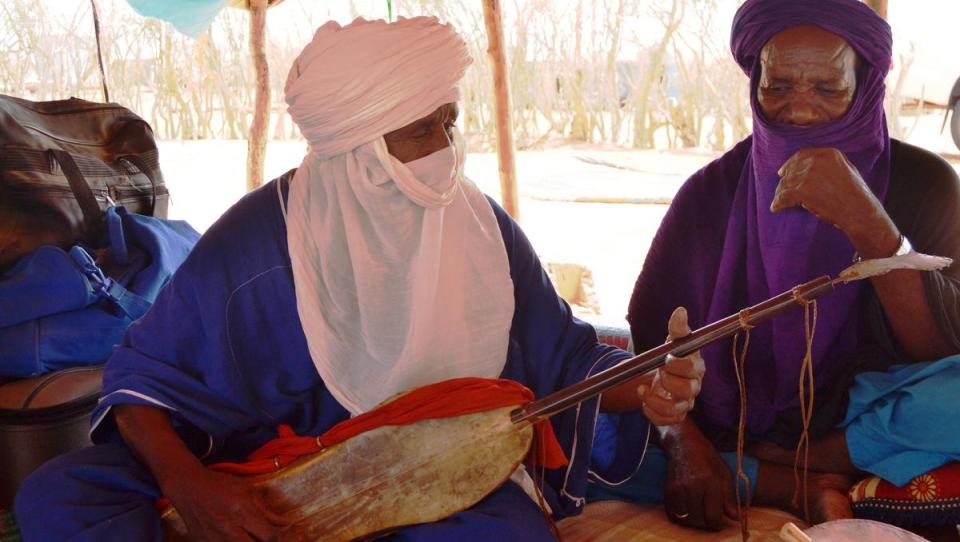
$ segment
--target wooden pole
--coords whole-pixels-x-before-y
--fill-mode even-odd
[[[873,8],[879,15],[885,19],[887,19],[888,7],[888,0],[866,0],[869,6]]]
[[[516,173],[512,127],[511,104],[508,74],[504,44],[500,0],[483,0],[484,15],[488,40],[488,55],[493,68],[497,150],[501,190],[501,203],[505,209],[515,220],[519,220],[519,205],[516,184]]]
[[[270,112],[269,107],[270,100],[269,69],[265,50],[266,14],[268,7],[268,0],[249,0],[250,20],[250,50],[255,71],[255,78],[256,82],[254,115],[250,128],[248,139],[247,178],[247,187],[248,191],[254,190],[263,184],[264,166]]]

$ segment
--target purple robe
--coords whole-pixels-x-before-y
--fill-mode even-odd
[[[735,59],[750,79],[754,134],[691,177],[680,189],[660,227],[635,286],[628,317],[637,348],[648,347],[663,341],[662,328],[674,306],[687,306],[692,326],[701,326],[734,313],[821,275],[834,275],[852,262],[855,250],[843,232],[797,207],[773,214],[769,208],[779,181],[778,170],[799,148],[832,147],[841,150],[855,166],[878,199],[883,202],[890,177],[890,144],[883,107],[884,79],[891,62],[892,35],[886,22],[858,0],[749,0],[736,12],[730,45]],[[770,38],[785,29],[803,25],[817,26],[846,39],[862,59],[855,96],[849,109],[841,118],[813,128],[770,123],[761,113],[757,99],[760,51]],[[752,330],[746,368],[748,434],[754,438],[764,435],[782,412],[798,406],[799,369],[806,349],[803,310],[794,311]],[[848,285],[820,301],[813,348],[815,387],[820,390],[835,377],[844,357],[856,348],[861,336],[858,306],[865,285]],[[729,339],[703,349],[707,371],[698,404],[697,417],[711,426],[729,430],[737,426],[739,398]]]

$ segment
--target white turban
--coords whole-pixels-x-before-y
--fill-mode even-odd
[[[429,114],[444,104],[459,101],[457,84],[472,61],[466,45],[453,28],[432,17],[401,18],[393,24],[380,20],[369,21],[359,18],[345,27],[332,20],[320,27],[309,44],[294,62],[288,77],[285,90],[289,113],[307,140],[312,151],[323,157],[329,157],[346,152]]]
[[[312,360],[329,391],[353,415],[365,412],[397,393],[439,381],[463,376],[498,377],[503,370],[514,309],[513,285],[503,239],[490,202],[462,173],[465,149],[461,138],[456,146],[458,167],[448,186],[433,186],[419,181],[409,168],[388,154],[383,135],[433,113],[438,107],[457,100],[456,85],[470,61],[464,43],[451,28],[433,18],[420,17],[392,22],[358,20],[345,27],[330,22],[320,28],[295,63],[287,84],[289,111],[309,142],[310,150],[293,179],[288,201],[287,235],[299,315]]]

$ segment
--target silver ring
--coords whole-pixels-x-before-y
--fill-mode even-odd
[[[675,514],[675,518],[680,519],[684,519],[690,516],[690,514],[688,511],[687,513],[681,514]]]

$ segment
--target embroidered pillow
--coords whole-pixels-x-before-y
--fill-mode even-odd
[[[904,527],[952,525],[960,524],[960,462],[953,462],[918,476],[902,487],[898,487],[886,481],[874,476],[861,481],[851,488],[850,495],[854,516],[858,518],[877,520]]]

